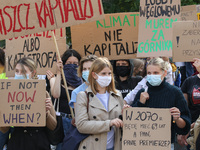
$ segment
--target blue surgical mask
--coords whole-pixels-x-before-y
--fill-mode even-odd
[[[29,79],[29,74],[26,74],[26,76],[22,75],[19,75],[15,73],[15,75],[14,79]]]
[[[159,86],[162,82],[161,75],[147,75],[146,81],[147,80],[148,81],[150,85],[155,86]]]
[[[82,74],[82,78],[88,83],[89,83],[88,78],[89,74],[89,70],[85,70],[87,71],[83,71]]]

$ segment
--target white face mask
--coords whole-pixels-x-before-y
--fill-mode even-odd
[[[99,85],[103,88],[108,86],[111,82],[112,79],[111,76],[101,76],[95,73],[98,77],[98,79],[96,80]]]

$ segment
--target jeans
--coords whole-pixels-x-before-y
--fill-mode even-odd
[[[174,143],[171,143],[171,150],[174,150]]]
[[[67,133],[69,129],[71,124],[71,120],[73,119],[70,118],[62,117],[63,124],[64,134],[65,136],[66,134]],[[57,145],[56,150],[61,150],[62,146],[62,143],[61,143]]]
[[[2,150],[7,141],[8,140],[10,131],[8,131],[5,133],[0,132],[0,150]]]
[[[105,149],[108,150],[114,150],[114,146],[113,148]]]

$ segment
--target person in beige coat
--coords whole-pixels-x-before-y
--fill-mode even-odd
[[[87,97],[85,92],[78,93],[77,97],[77,101],[75,107],[75,113],[76,127],[80,133],[90,134],[91,135],[80,143],[79,150],[92,150],[96,149],[101,150],[121,150],[121,141],[122,137],[121,132],[123,124],[122,120],[119,118],[121,114],[123,106],[123,99],[121,93],[115,89],[114,79],[111,65],[108,59],[103,57],[104,58],[99,58],[93,62],[92,66],[91,66],[89,75],[88,79],[90,84],[86,90],[89,97],[89,104],[87,104]],[[87,110],[87,105],[88,107],[88,113]]]

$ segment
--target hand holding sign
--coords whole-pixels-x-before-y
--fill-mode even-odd
[[[194,63],[193,64],[198,72],[200,72],[200,59],[196,58],[192,59],[194,60]]]
[[[180,117],[180,110],[178,108],[174,107],[170,109],[170,111],[174,121],[177,121]]]
[[[147,89],[146,87],[145,91],[140,94],[140,102],[144,104],[147,102],[145,101],[149,99],[149,94],[147,93]]]
[[[112,120],[111,119],[110,126],[114,126],[118,128],[121,127],[123,127],[123,121],[121,119],[117,118],[116,118]]]
[[[57,66],[58,70],[56,71],[61,72],[61,70],[63,67],[63,63],[61,59],[59,61],[57,58]]]
[[[52,105],[51,98],[47,98],[45,99],[46,105],[46,112],[47,114],[49,110],[50,112],[50,110],[52,107]]]

